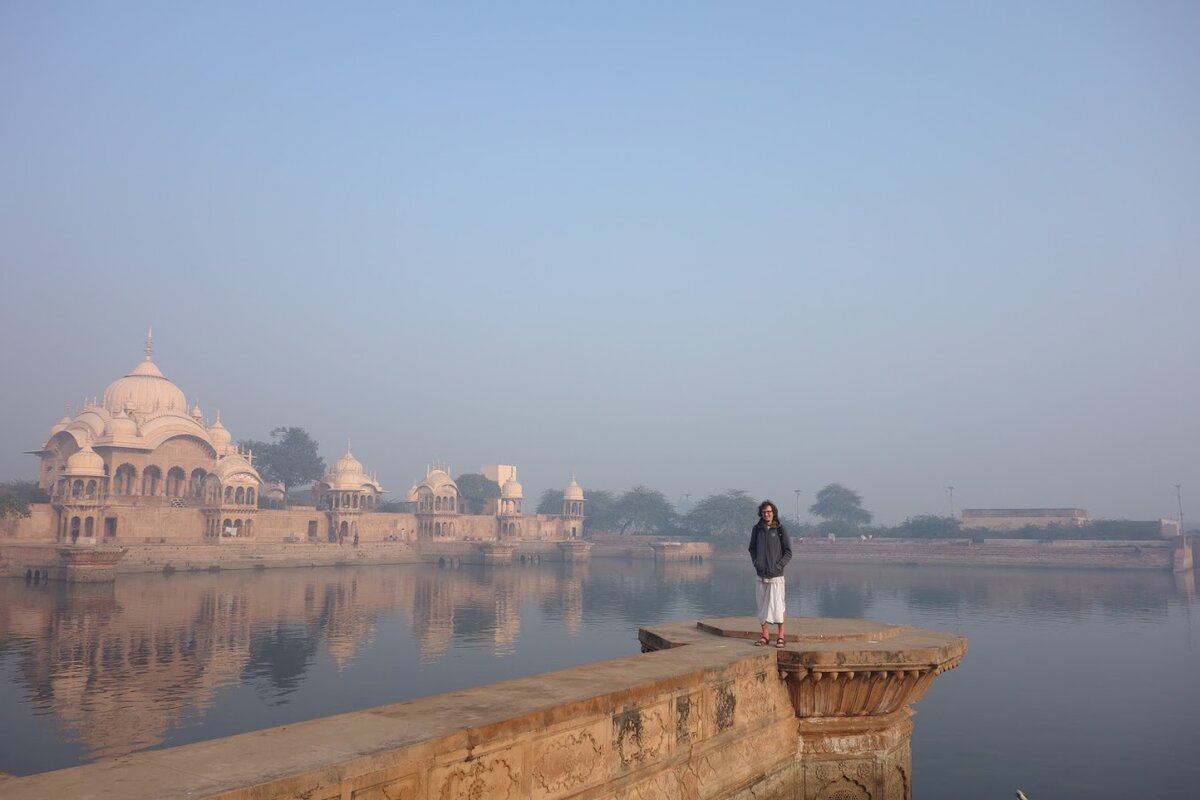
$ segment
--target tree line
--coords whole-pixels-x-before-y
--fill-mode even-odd
[[[600,489],[587,490],[585,502],[585,530],[591,533],[610,532],[621,534],[653,534],[693,538],[738,539],[745,538],[757,519],[759,499],[740,489],[731,489],[702,498],[681,514],[662,492],[640,485],[621,493]],[[801,536],[819,531],[852,532],[871,522],[873,516],[862,507],[861,495],[838,484],[830,484],[821,490],[808,510],[822,520],[819,525],[791,517],[780,507],[780,515],[785,526]],[[559,514],[563,506],[563,490],[551,489],[542,493],[536,513]]]

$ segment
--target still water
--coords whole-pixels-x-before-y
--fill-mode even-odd
[[[508,568],[405,566],[121,577],[114,587],[73,587],[0,580],[0,770],[22,775],[364,708],[639,652],[636,628],[659,621],[754,613],[749,564],[726,562],[656,566],[649,561],[597,559],[586,565],[525,565]],[[1011,798],[1018,787],[1033,800],[1100,798],[1194,798],[1200,795],[1200,759],[1195,757],[1200,721],[1200,608],[1192,575],[1106,571],[1003,570],[796,564],[789,570],[788,611],[809,616],[864,617],[966,634],[971,646],[962,666],[940,677],[917,707],[912,748],[916,798]]]

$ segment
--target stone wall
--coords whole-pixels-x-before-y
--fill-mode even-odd
[[[6,800],[40,800],[45,797],[174,798],[353,800],[478,798],[554,800],[601,798],[682,800],[686,798],[791,797],[797,743],[796,720],[783,682],[776,673],[776,653],[745,646],[735,649],[679,648],[197,744],[141,753],[117,760],[4,781]]]
[[[115,519],[117,537],[105,541],[120,545],[132,543],[199,543],[205,540],[206,520],[203,510],[195,505],[173,506],[163,498],[121,497],[121,503],[107,506],[99,513],[97,540],[101,540],[105,518]],[[330,519],[328,512],[310,507],[290,507],[286,509],[229,509],[221,518],[252,520],[253,535],[248,538],[266,542],[314,537],[323,542],[329,541]],[[360,541],[416,540],[418,521],[414,513],[360,512],[339,517],[357,522]],[[0,520],[0,541],[56,541],[56,515],[52,504],[31,504],[30,518],[6,517]],[[580,522],[551,515],[521,515],[510,520],[520,524],[520,534],[511,537],[519,541],[556,541],[570,538],[570,528],[579,526]],[[473,540],[488,541],[499,538],[500,521],[493,515],[448,515],[439,521],[451,521],[455,530],[454,537],[437,537],[437,541]]]
[[[30,542],[37,541],[55,541],[57,515],[49,503],[30,503],[31,517],[25,518],[7,515],[0,519],[0,543],[22,541]]]

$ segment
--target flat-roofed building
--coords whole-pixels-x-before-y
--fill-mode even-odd
[[[963,528],[980,528],[990,530],[1014,530],[1029,526],[1045,527],[1052,526],[1070,526],[1079,527],[1091,521],[1090,515],[1085,509],[1071,508],[1016,508],[1012,509],[962,509],[961,523]]]

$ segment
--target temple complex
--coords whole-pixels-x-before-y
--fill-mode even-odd
[[[38,485],[50,496],[49,508],[38,507],[30,518],[7,521],[7,541],[81,546],[145,544],[243,544],[269,542],[357,544],[375,542],[456,541],[565,541],[580,537],[584,515],[584,493],[574,478],[564,491],[562,514],[528,514],[523,507],[523,490],[514,465],[486,465],[481,471],[497,485],[497,497],[479,514],[469,514],[446,464],[428,466],[424,477],[408,489],[401,513],[379,511],[385,487],[348,449],[312,488],[312,505],[288,506],[282,485],[266,484],[254,464],[254,454],[239,447],[218,414],[211,421],[154,362],[152,337],[148,334],[142,361],[106,388],[101,398],[89,398],[74,416],[68,414],[52,427],[44,444],[30,453],[39,457]]]

